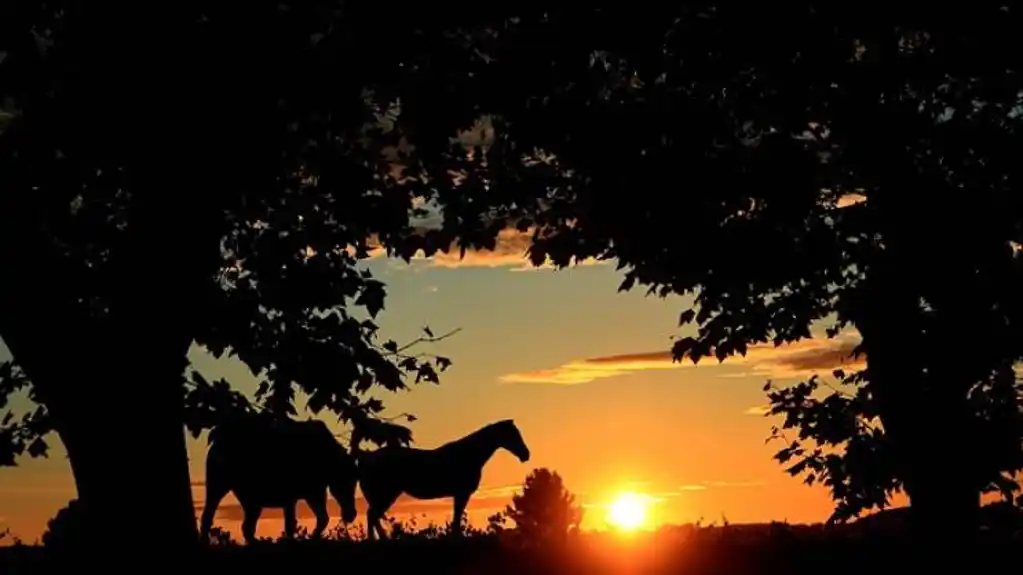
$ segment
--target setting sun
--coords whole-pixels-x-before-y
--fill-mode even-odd
[[[632,493],[625,493],[620,495],[614,500],[610,506],[608,516],[608,520],[611,525],[617,528],[628,531],[636,530],[645,524],[647,517],[647,500],[639,495]]]

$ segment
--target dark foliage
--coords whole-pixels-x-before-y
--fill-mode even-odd
[[[203,569],[214,571],[284,571],[293,570],[328,571],[342,566],[350,571],[368,569],[382,573],[404,573],[427,566],[435,573],[743,573],[861,573],[866,569],[900,572],[912,565],[938,568],[951,557],[978,572],[989,572],[1020,560],[1019,547],[1004,534],[940,553],[933,549],[910,548],[904,538],[888,530],[853,531],[852,526],[838,529],[815,525],[762,524],[699,527],[690,525],[664,528],[646,537],[623,539],[611,533],[585,533],[564,545],[541,545],[526,549],[497,534],[476,532],[467,537],[454,539],[437,530],[406,534],[391,540],[374,542],[354,541],[348,538],[313,541],[267,543],[247,548],[226,541],[198,557]],[[63,553],[51,553],[43,547],[20,546],[0,549],[0,569],[6,574],[52,573],[75,568]],[[130,554],[133,550],[117,547],[117,537],[112,537],[104,553]],[[152,558],[132,555],[132,564],[145,567]]]
[[[563,266],[588,257],[616,260],[625,273],[622,290],[644,285],[652,295],[690,295],[695,303],[679,317],[687,332],[673,346],[676,360],[725,359],[758,344],[781,344],[807,338],[818,324],[830,338],[851,327],[858,331],[868,368],[856,374],[836,373],[830,389],[820,377],[784,391],[770,389],[773,408],[798,435],[777,454],[793,475],[828,485],[837,503],[834,519],[843,520],[887,503],[893,491],[904,488],[934,526],[940,513],[954,513],[968,526],[982,490],[1016,491],[1015,477],[1023,465],[1021,386],[1012,367],[1023,357],[1023,308],[1017,295],[1023,287],[1023,195],[1019,191],[1023,62],[1018,29],[1023,15],[1018,5],[985,4],[869,9],[849,3],[816,2],[756,7],[685,1],[644,8],[606,4],[523,15],[477,44],[493,58],[479,80],[481,105],[494,128],[477,157],[476,175],[486,190],[445,198],[445,207],[491,231],[506,225],[535,230],[531,259]]]
[[[76,532],[89,527],[82,521],[81,506],[77,499],[72,499],[47,522],[47,527],[41,538],[41,543],[49,552],[57,553],[75,544],[75,540],[80,540],[81,534]]]
[[[0,265],[10,280],[0,284],[0,333],[24,371],[10,369],[0,393],[27,385],[45,410],[2,428],[0,464],[22,450],[44,453],[41,433],[55,428],[69,449],[82,500],[115,497],[96,472],[117,467],[105,441],[126,429],[153,429],[150,474],[176,484],[180,525],[186,524],[183,448],[168,430],[190,417],[196,429],[210,424],[209,411],[232,403],[228,384],[194,380],[180,403],[186,351],[194,340],[214,353],[237,355],[260,379],[263,405],[290,413],[296,388],[309,393],[311,410],[330,409],[346,420],[369,420],[383,408],[369,389],[403,389],[406,376],[432,382],[446,361],[424,362],[378,340],[372,319],[383,307],[385,287],[358,266],[374,237],[398,257],[450,248],[493,247],[497,232],[509,225],[534,232],[533,260],[565,266],[580,258],[616,259],[626,275],[621,288],[694,297],[679,324],[696,328],[673,346],[677,359],[726,358],[756,345],[809,338],[813,324],[858,330],[868,369],[858,374],[838,374],[835,394],[819,388],[820,379],[771,394],[774,408],[799,435],[777,455],[793,473],[831,487],[840,520],[885,503],[892,490],[904,487],[934,526],[940,509],[965,520],[983,489],[1012,490],[1023,461],[1020,386],[1012,367],[1022,357],[1023,195],[1019,193],[1021,61],[1020,8],[995,4],[886,8],[827,2],[752,7],[701,2],[668,3],[643,9],[613,3],[522,5],[514,9],[354,7],[327,2],[254,4],[240,14],[185,1],[166,11],[107,13],[105,8],[22,2],[1,25]],[[440,229],[422,230],[412,221],[421,201],[435,202],[444,218]],[[486,116],[485,138],[470,154],[452,136]]]
[[[0,22],[0,268],[0,334],[17,362],[0,367],[0,401],[23,389],[40,408],[20,420],[6,414],[0,429],[0,464],[11,465],[19,454],[45,455],[47,432],[56,431],[67,449],[85,513],[100,520],[118,499],[160,490],[152,512],[181,539],[193,531],[181,422],[197,435],[229,411],[249,407],[228,383],[188,373],[186,351],[195,342],[217,357],[235,356],[260,380],[257,402],[270,413],[294,414],[296,390],[306,393],[310,411],[329,410],[377,444],[409,439],[409,430],[395,423],[377,424],[383,405],[371,390],[404,390],[409,381],[434,383],[451,361],[415,353],[379,335],[374,319],[385,306],[386,288],[361,265],[375,241],[407,259],[419,248],[430,254],[449,247],[452,229],[422,233],[415,221],[436,185],[452,185],[446,161],[450,138],[477,118],[471,108],[438,107],[476,59],[460,31],[480,16],[470,9],[393,10],[325,1],[247,5],[238,11],[204,2],[178,2],[157,10],[149,6],[104,6],[40,0],[13,5]],[[127,463],[112,437],[126,432],[147,437],[150,445]],[[392,130],[389,119],[399,102],[407,130]],[[131,476],[143,469],[136,482],[111,486],[107,474]]]
[[[503,518],[513,521],[515,534],[518,540],[528,545],[532,545],[564,541],[569,533],[577,531],[583,518],[583,508],[575,502],[575,496],[566,489],[559,474],[544,467],[532,471],[526,478],[521,492],[513,496],[512,501],[503,512]]]

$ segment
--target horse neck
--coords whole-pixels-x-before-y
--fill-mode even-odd
[[[478,464],[482,467],[494,454],[497,450],[501,447],[493,430],[489,428],[484,428],[453,443],[466,459]]]

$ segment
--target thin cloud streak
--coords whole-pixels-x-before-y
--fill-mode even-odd
[[[739,374],[727,374],[731,377],[762,376],[781,379],[803,377],[840,368],[845,369],[861,368],[864,364],[863,357],[854,359],[851,354],[859,342],[848,336],[831,340],[823,339],[809,339],[777,347],[769,344],[750,347],[745,357],[735,356],[728,358],[721,366],[740,366],[748,368]],[[651,352],[614,355],[577,360],[552,368],[506,374],[500,377],[500,381],[507,383],[541,383],[571,385],[652,370],[686,369],[706,365],[719,365],[713,358],[706,358],[695,367],[691,361],[673,362],[670,351]]]

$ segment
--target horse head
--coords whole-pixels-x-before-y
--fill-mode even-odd
[[[330,462],[328,488],[331,494],[337,501],[341,509],[342,521],[346,524],[352,523],[357,518],[357,511],[355,499],[355,495],[358,477],[356,460],[341,444],[337,443],[337,448],[332,455]]]
[[[353,522],[357,516],[355,495],[358,478],[356,460],[335,437],[326,424],[318,420],[314,420],[303,424],[316,435],[316,453],[310,455],[319,458],[325,467],[328,489],[340,506],[342,515],[342,521],[347,524]]]
[[[494,424],[494,429],[497,434],[498,445],[514,455],[523,463],[527,462],[530,458],[530,451],[513,420],[509,419],[500,421]]]

